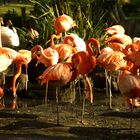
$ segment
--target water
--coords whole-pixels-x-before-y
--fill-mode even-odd
[[[11,109],[26,108],[31,107],[39,105],[46,103],[45,102],[44,98],[35,98],[21,97],[14,98],[10,96],[5,96],[4,98],[0,100],[0,107],[1,111],[3,109]]]

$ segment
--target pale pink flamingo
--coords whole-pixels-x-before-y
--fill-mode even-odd
[[[86,53],[86,45],[85,41],[76,34],[72,33],[67,34],[69,35],[64,36],[64,38],[62,42],[70,45],[74,47],[78,52],[81,51],[85,51]]]
[[[40,63],[44,64],[46,67],[53,65],[58,63],[59,57],[59,56],[58,52],[50,47],[49,47],[45,49],[44,49],[39,45],[35,45],[31,50],[32,58],[38,59],[37,60],[37,64],[36,65],[38,65]]]
[[[56,95],[57,111],[57,125],[59,125],[59,117],[58,102],[58,86],[62,86],[65,85],[70,82],[76,78],[78,74],[77,71],[73,71],[71,70],[72,68],[72,63],[64,62],[63,63],[61,62],[58,63],[49,67],[44,71],[42,75],[38,77],[38,79],[41,84],[45,84],[49,82],[51,86],[52,85],[56,87]]]
[[[13,27],[13,24],[10,19],[9,21],[8,19],[7,24],[6,26],[1,26],[1,36],[2,46],[5,47],[15,47],[19,46],[20,43],[18,33],[17,35],[17,31],[15,27]]]
[[[128,68],[124,68],[123,71],[123,72],[119,77],[119,81],[118,83],[119,89],[122,95],[123,95],[130,106],[131,112],[132,113],[134,105],[136,107],[140,106],[140,104],[137,100],[138,97],[140,100],[140,77],[137,75],[135,75],[129,71],[129,68],[128,70],[129,66]],[[131,114],[130,121],[130,128],[132,128],[132,116]]]

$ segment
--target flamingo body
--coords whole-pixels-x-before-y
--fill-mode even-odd
[[[46,67],[56,64],[57,64],[59,57],[59,56],[58,52],[54,49],[50,48],[52,47],[48,47],[48,48],[43,50],[43,48],[39,45],[34,46],[31,50],[32,56],[32,57],[37,59],[37,64],[40,63],[44,64]]]
[[[72,61],[74,69],[75,67],[79,72],[79,74],[83,74],[82,75],[90,73],[94,68],[96,65],[96,59],[92,50],[90,46],[88,46],[92,43],[96,50],[97,55],[98,53],[98,51],[100,44],[101,43],[97,42],[99,41],[93,38],[89,38],[91,39],[88,39],[86,46],[86,48],[87,52],[82,51],[75,53],[72,57]]]
[[[77,25],[76,24],[70,16],[63,14],[65,15],[62,15],[57,18],[56,19],[54,25],[55,31],[56,29],[57,34],[64,32],[62,31],[67,31],[73,27]]]
[[[19,43],[19,39],[16,29],[14,27],[11,29],[8,27],[2,26],[1,29],[1,34],[2,46],[4,47],[8,47],[17,46],[15,47],[19,46],[20,42]]]
[[[38,77],[38,79],[42,85],[43,84],[49,82],[52,84],[50,85],[55,85],[55,86],[57,85],[62,86],[68,83],[68,81],[69,83],[73,75],[73,73],[70,69],[72,68],[71,63],[61,63],[60,61],[60,63],[53,65],[49,67],[44,71],[42,75]]]
[[[135,98],[139,97],[140,99],[140,77],[136,75],[133,75],[128,72],[124,72],[121,76],[120,74],[119,80],[119,84],[118,82],[120,92],[125,96],[131,98]]]
[[[76,34],[72,33],[70,33],[64,37],[63,42],[64,43],[70,44],[72,47],[74,43],[74,46],[78,52],[81,51],[85,51],[86,53],[86,45],[85,41]]]

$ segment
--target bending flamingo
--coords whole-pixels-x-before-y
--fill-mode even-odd
[[[59,56],[57,51],[53,49],[50,47],[49,47],[45,49],[44,49],[39,45],[34,46],[31,50],[32,58],[36,58],[37,60],[37,64],[36,65],[40,63],[44,64],[46,67],[53,65],[58,63]]]
[[[85,51],[86,53],[86,45],[85,41],[76,34],[72,33],[69,33],[69,34],[65,36],[62,42],[70,45],[74,47],[78,52],[81,51]]]
[[[18,78],[21,74],[22,70],[22,65],[26,65],[25,66],[27,70],[28,63],[28,60],[24,57],[22,55],[18,55],[14,60],[15,64],[16,62],[16,69],[17,67],[16,71],[17,70],[15,75],[14,76],[12,81],[12,85],[11,90],[14,97],[17,97],[16,90],[17,92],[16,83],[16,82]]]

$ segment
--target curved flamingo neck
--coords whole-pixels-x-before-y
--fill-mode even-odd
[[[17,63],[16,66],[17,66],[17,70],[15,75],[14,76],[12,83],[12,87],[10,88],[12,88],[12,92],[15,97],[16,95],[16,81],[20,75],[22,70],[22,64],[21,63]]]
[[[128,44],[123,51],[123,52],[126,56],[130,54],[132,52],[136,52],[138,49],[138,45],[136,44]]]
[[[3,23],[3,19],[4,18],[0,17],[0,47],[2,47],[2,43],[1,36],[1,26]]]
[[[91,43],[95,49],[96,55],[100,54],[99,53],[99,49],[100,45],[99,41],[94,38],[89,38],[86,44],[86,48],[89,54],[90,55],[94,56],[94,53],[90,46]]]
[[[55,45],[54,40],[55,39],[59,40],[62,36],[62,33],[60,33],[57,35],[55,34],[51,35],[50,44],[50,46],[54,46]]]
[[[39,50],[41,54],[45,59],[50,60],[50,58],[46,56],[43,49],[40,45],[36,45],[33,49],[32,52],[37,51],[35,50]]]
[[[69,44],[68,41],[69,40],[74,44],[71,46],[75,46],[74,39],[74,37],[72,36],[66,36],[63,41],[63,43],[68,44]]]

